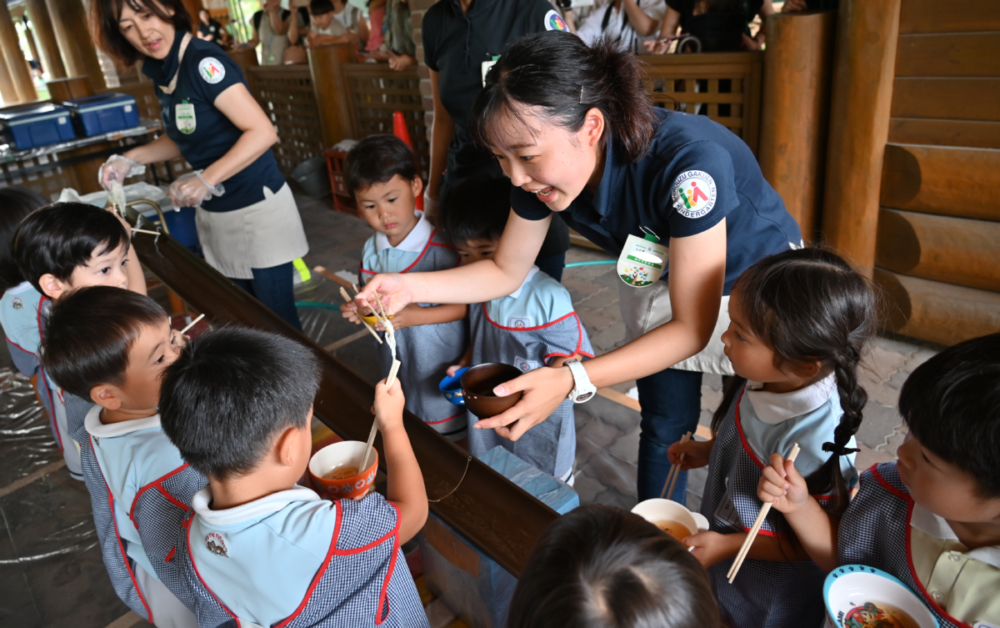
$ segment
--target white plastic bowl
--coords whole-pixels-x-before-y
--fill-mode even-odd
[[[885,612],[884,607],[893,607],[906,613],[914,620],[917,628],[939,628],[939,623],[920,597],[914,594],[912,590],[894,576],[875,568],[861,565],[845,565],[836,569],[827,576],[824,585],[824,597],[827,613],[827,626],[833,628],[842,628],[846,621],[866,608],[873,608],[880,612]]]

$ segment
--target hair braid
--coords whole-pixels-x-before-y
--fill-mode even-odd
[[[841,473],[840,457],[859,452],[858,448],[847,448],[848,444],[860,427],[863,417],[863,409],[867,402],[868,396],[864,388],[859,384],[857,371],[860,361],[860,354],[850,345],[845,353],[840,353],[833,359],[833,368],[842,410],[840,421],[835,429],[833,442],[823,443],[823,451],[831,452],[831,456],[823,466],[806,478],[810,493],[816,495],[834,492],[836,501],[832,512],[836,515],[841,514],[848,504],[848,488]]]

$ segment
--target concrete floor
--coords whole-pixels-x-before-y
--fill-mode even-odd
[[[15,628],[70,626],[85,628],[146,626],[115,597],[98,554],[88,495],[83,484],[70,480],[27,380],[13,373],[8,355],[0,351],[0,487],[0,626]],[[639,416],[636,402],[625,396],[635,384],[627,383],[577,409],[577,490],[583,503],[606,503],[629,509],[634,505]],[[895,406],[899,387],[911,371],[935,353],[938,347],[898,339],[878,338],[862,377],[870,398],[859,437],[863,451],[858,457],[858,466],[865,469],[875,461],[892,460],[905,432]],[[329,199],[318,201],[299,196],[298,201],[311,247],[306,263],[356,275],[362,245],[371,232],[365,221],[330,210]],[[598,355],[623,344],[625,333],[618,307],[617,278],[611,265],[567,269],[564,280]],[[380,377],[370,339],[331,310],[300,309],[307,334],[325,346],[332,346],[332,353],[372,382]],[[339,302],[335,283],[316,277],[298,288],[297,299]],[[706,425],[721,396],[719,377],[704,378],[701,422]],[[704,470],[693,473],[689,484],[689,505],[697,505],[704,480]],[[601,252],[573,247],[568,262],[607,258]],[[449,625],[454,619],[443,614],[434,625]]]

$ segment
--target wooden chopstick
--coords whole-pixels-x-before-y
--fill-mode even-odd
[[[764,504],[760,511],[731,568],[727,575],[728,583],[732,584],[762,525],[774,502],[770,502]],[[786,459],[790,461],[794,462],[800,451],[799,445],[795,443],[792,448]]]
[[[681,454],[680,459],[680,463],[671,466],[662,491],[661,492],[661,499],[665,498],[668,499],[672,496],[676,482],[680,472],[680,465],[683,461],[685,455]],[[690,440],[692,434],[690,431],[683,435],[680,442],[684,443]],[[669,487],[669,494],[668,491],[668,485]]]
[[[679,461],[668,491],[667,499],[671,499],[678,479],[681,472],[681,466],[686,455],[682,452],[679,457]],[[689,430],[683,437],[683,442],[689,442],[691,438],[692,434]]]
[[[205,313],[203,313],[195,319],[181,330],[180,332],[182,335],[184,334],[193,327],[205,317]]]

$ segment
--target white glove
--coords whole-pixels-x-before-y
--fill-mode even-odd
[[[199,170],[179,177],[169,188],[168,193],[174,209],[179,209],[183,207],[199,207],[203,202],[215,197],[222,196],[225,191],[222,183],[212,186],[201,176],[203,171]]]
[[[113,155],[99,168],[99,182],[104,189],[110,190],[112,183],[124,183],[124,178],[143,174],[146,169],[145,165],[140,164],[133,160],[123,156],[117,155]]]

